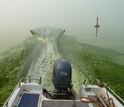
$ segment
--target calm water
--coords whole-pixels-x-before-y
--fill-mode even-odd
[[[76,36],[74,29],[73,31],[68,31],[68,30],[64,33],[66,34],[70,34],[68,35],[72,36],[76,37],[77,41],[83,43],[99,47],[107,49],[114,50],[120,53],[124,53],[124,47],[123,49],[124,45],[124,35],[123,28],[115,28],[117,27],[108,28],[104,26],[98,28],[98,32],[96,35],[96,28],[91,26],[90,27],[85,29],[84,28],[80,29],[82,28],[78,28],[77,27],[76,32],[77,30],[83,32],[78,34],[78,31]],[[20,36],[19,33],[14,35],[12,34],[6,34],[10,36],[3,35],[1,36],[0,43],[0,53],[1,53],[11,48],[12,47],[14,47],[23,42],[26,37],[28,37],[32,36],[28,30],[25,36],[24,34],[22,37],[23,32],[24,31],[20,32]],[[119,61],[120,59],[122,60],[119,62],[124,62],[123,57],[124,56],[118,56]],[[0,58],[4,57],[2,56],[4,55],[0,55]]]
[[[100,47],[114,50],[119,52],[124,53],[124,41],[123,43],[124,39],[124,33],[122,27],[121,29],[117,28],[107,28],[103,26],[98,29],[98,33],[96,38],[96,31],[95,27],[90,27],[90,28],[86,30],[87,29],[82,29],[82,34],[73,35],[74,30],[71,33],[68,31],[65,32],[66,35],[66,33],[68,34],[72,34],[72,35],[69,36],[75,36],[79,42]],[[29,33],[30,34],[26,33],[29,35],[17,36],[19,35],[10,35],[9,37],[5,35],[6,36],[2,35],[2,36],[0,35],[1,36],[0,43],[0,53],[1,53],[6,50],[21,43],[22,43],[23,40],[27,37],[33,36]],[[80,27],[79,29],[81,29]]]
[[[97,46],[100,47],[114,50],[121,53],[124,53],[124,47],[123,49],[124,45],[124,34],[123,29],[116,29],[118,28],[108,29],[104,27],[103,29],[102,27],[98,29],[98,33],[96,38],[96,33],[95,29],[96,31],[95,26],[93,30],[93,28],[88,31],[90,32],[86,31],[82,31],[83,35],[82,33],[82,36],[78,36],[77,39],[79,42],[84,43],[91,45]]]
[[[8,38],[5,34],[5,36],[0,36],[0,57],[1,59],[4,55],[2,53],[7,50],[20,44],[26,39],[26,37],[32,36],[33,35],[22,36],[14,35],[10,35]]]

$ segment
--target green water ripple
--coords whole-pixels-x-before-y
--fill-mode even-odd
[[[9,96],[13,89],[14,88],[21,77],[26,76],[27,73],[25,72],[23,76],[21,73],[22,65],[24,64],[27,59],[29,55],[35,47],[37,44],[36,39],[34,37],[26,39],[22,44],[21,44],[12,48],[12,49],[8,51],[4,52],[5,53],[7,52],[7,56],[0,60],[0,75],[1,73],[0,78],[0,107],[1,107],[6,100],[8,96]]]
[[[74,80],[74,84],[76,82],[80,81],[79,82],[79,84],[81,84],[80,82],[84,83],[83,82],[84,77],[89,79],[90,84],[93,84],[93,80],[95,79],[99,79],[102,82],[104,82],[110,86],[120,97],[124,99],[124,79],[124,65],[122,65],[116,62],[116,60],[115,56],[121,55],[120,54],[114,51],[110,50],[108,50],[100,48],[94,46],[86,45],[88,44],[78,43],[75,39],[75,38],[68,36],[62,35],[59,41],[59,49],[58,47],[61,56],[64,58],[69,60],[75,69],[78,75],[81,71],[83,75],[81,79],[80,75],[77,79],[77,80]],[[73,68],[72,69],[73,71]],[[77,88],[77,85],[76,86]]]

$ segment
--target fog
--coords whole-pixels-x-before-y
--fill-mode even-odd
[[[89,38],[93,40],[94,38],[96,41],[95,34],[95,29],[94,25],[96,24],[96,20],[97,16],[99,19],[99,23],[100,27],[98,30],[98,38],[100,39],[104,39],[108,40],[108,38],[113,38],[113,36],[116,40],[116,36],[122,40],[124,33],[123,34],[124,26],[123,28],[124,20],[124,16],[123,12],[124,8],[123,3],[124,5],[124,0],[72,0],[0,0],[0,33],[1,43],[0,48],[3,45],[3,41],[6,41],[6,43],[11,42],[18,42],[18,39],[21,40],[26,37],[32,36],[30,32],[30,30],[44,26],[51,26],[67,30],[64,32],[68,35],[75,36],[81,38]]]

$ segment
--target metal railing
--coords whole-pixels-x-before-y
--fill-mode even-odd
[[[109,90],[110,91],[121,101],[124,103],[124,100],[117,95],[113,90],[104,83],[103,83]]]
[[[124,103],[124,100],[117,95],[113,90],[104,83],[103,83],[105,87],[106,85],[106,88],[108,88],[110,92],[114,94],[118,99]],[[87,86],[88,82],[88,79],[85,79],[83,85]],[[94,80],[94,86],[97,80],[98,84],[100,84],[100,81],[97,79]]]
[[[39,81],[38,84],[41,85],[42,80],[41,76],[40,79],[31,78],[30,76],[27,77],[21,78],[19,82],[18,83],[9,97],[6,101],[4,105],[2,106],[4,107],[8,107],[8,104],[10,99],[14,93],[17,88],[19,87],[20,89],[22,80],[24,80],[24,83],[26,83],[29,78],[29,82],[30,84],[31,80],[35,80]]]
[[[88,79],[85,79],[83,85],[87,86],[88,82]]]
[[[97,79],[94,80],[94,86],[96,81],[97,81],[99,85],[100,83],[101,82]]]

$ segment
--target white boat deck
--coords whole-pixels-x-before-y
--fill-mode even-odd
[[[94,102],[88,102],[90,103],[86,102],[91,100],[84,98],[81,97],[86,97],[95,100],[100,96],[102,98],[106,101],[107,99],[106,89],[103,87],[104,88],[99,87],[96,85],[83,85],[81,86],[81,90],[79,94],[77,94],[77,96],[76,100],[70,100],[50,99],[46,98],[43,94],[43,86],[44,85],[40,84],[40,80],[39,79],[39,83],[28,83],[22,82],[20,81],[10,96],[7,100],[3,107],[73,107],[75,104],[75,107],[97,107],[97,104]],[[108,93],[109,97],[113,99],[115,106],[116,107],[123,107],[123,106],[109,91]],[[30,78],[25,78],[28,79],[32,79]],[[83,102],[81,101],[82,99],[83,101]],[[121,100],[123,101],[122,98]],[[109,106],[104,106],[107,107]]]

